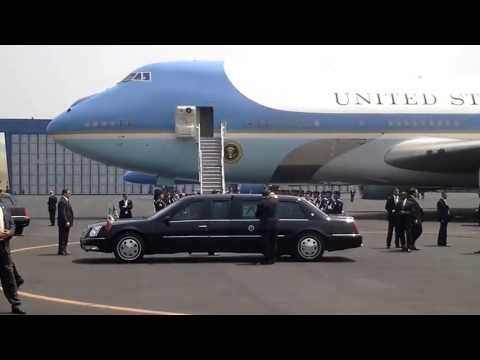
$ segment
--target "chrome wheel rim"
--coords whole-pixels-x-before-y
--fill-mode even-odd
[[[138,240],[137,239],[129,238],[125,238],[120,241],[117,247],[120,257],[125,260],[135,260],[139,255],[141,251],[141,246]]]
[[[321,250],[321,246],[320,242],[316,239],[312,237],[304,237],[298,244],[298,249],[299,253],[303,258],[308,259],[316,258]]]

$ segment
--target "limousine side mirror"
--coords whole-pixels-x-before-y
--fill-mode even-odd
[[[172,218],[171,216],[166,216],[163,220],[164,222],[167,226],[170,225],[170,220],[171,222]]]

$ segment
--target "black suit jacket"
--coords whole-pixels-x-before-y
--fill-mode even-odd
[[[54,211],[56,210],[57,200],[56,196],[50,196],[48,200],[48,210],[50,211]]]
[[[0,241],[0,264],[8,264],[10,260],[9,261],[10,249],[10,241],[11,237],[1,240]],[[13,220],[11,216],[11,213],[9,208],[2,207],[3,213],[4,228],[10,230],[15,230],[15,225]]]
[[[437,205],[437,214],[440,222],[441,221],[448,221],[449,219],[449,207],[445,202],[443,198],[442,198],[438,200]]]
[[[260,222],[264,224],[271,223],[275,224],[278,219],[278,202],[279,204],[278,198],[274,197],[269,197],[263,199],[257,207],[256,217],[260,219]]]
[[[387,199],[385,206],[385,209],[389,215],[393,215],[396,209],[396,205],[397,205],[400,200],[399,196],[398,199],[397,204],[395,202],[394,196],[392,195],[390,195]]]
[[[58,211],[57,222],[59,227],[66,227],[66,223],[68,222],[70,223],[70,227],[73,226],[73,222],[74,218],[73,210],[71,206],[70,201],[66,201],[63,195],[58,203]]]
[[[119,201],[119,206],[120,212],[119,217],[122,218],[130,218],[132,217],[132,213],[131,211],[133,207],[133,203],[132,200],[128,199],[127,200],[127,206],[128,207],[124,208],[125,202],[125,200],[123,200]]]

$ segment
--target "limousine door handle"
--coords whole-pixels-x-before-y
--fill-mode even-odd
[[[197,227],[207,229],[208,227],[208,225],[200,225]]]

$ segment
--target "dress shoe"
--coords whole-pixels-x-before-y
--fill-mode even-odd
[[[62,255],[67,256],[67,255],[71,255],[71,253],[67,251],[62,252]]]
[[[14,305],[13,307],[12,305],[12,311],[10,311],[14,314],[19,314],[23,315],[27,313],[18,306]]]
[[[389,249],[392,247],[389,245],[387,245],[386,248]]]

